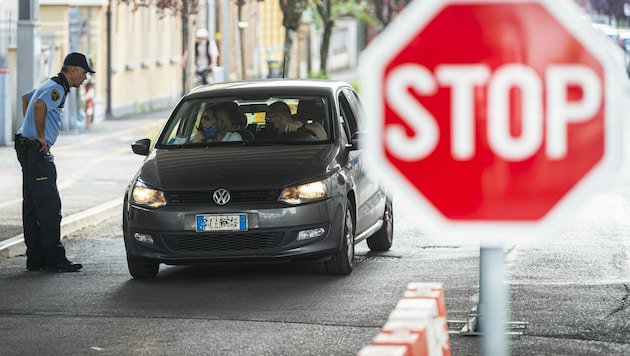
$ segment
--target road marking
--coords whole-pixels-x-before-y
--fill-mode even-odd
[[[129,148],[123,148],[119,150],[106,155],[101,156],[98,158],[90,160],[87,164],[84,165],[71,176],[65,179],[59,184],[58,183],[58,188],[60,191],[66,189],[71,186],[76,182],[81,179],[87,169],[89,169],[96,164],[113,158],[121,155],[125,153],[129,152]]]
[[[96,164],[120,155],[129,151],[129,147],[114,152],[108,155],[102,156],[91,161],[76,172],[69,178],[63,180],[58,186],[59,191],[66,189],[80,179],[86,169]],[[158,128],[162,127],[166,119],[161,119],[142,127],[134,127],[91,138],[85,140],[81,144],[93,144],[107,139],[119,137],[126,134],[130,134],[141,129]],[[9,206],[23,202],[22,201],[22,197],[0,203],[0,209]],[[76,149],[76,144],[61,144],[55,147],[55,151],[64,151],[70,149]]]

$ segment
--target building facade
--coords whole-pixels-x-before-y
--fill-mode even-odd
[[[219,68],[214,76],[215,81],[265,78],[270,75],[270,64],[282,64],[285,33],[282,23],[283,17],[278,1],[265,1],[249,0],[238,2],[231,0],[215,0],[201,1],[201,6],[186,18],[169,10],[161,12],[154,6],[134,8],[130,5],[117,0],[19,0],[33,2],[39,6],[39,17],[36,21],[38,41],[41,45],[41,56],[32,64],[40,82],[58,72],[66,54],[75,51],[86,53],[96,72],[91,78],[96,93],[94,122],[99,122],[109,116],[118,117],[136,113],[167,109],[175,105],[184,92],[190,89],[194,80],[183,59],[184,41],[191,47],[194,43],[194,33],[199,27],[207,28],[217,41],[220,53]],[[17,37],[18,0],[3,0],[0,4],[0,69],[10,77],[10,90],[15,96],[10,102],[13,120],[12,131],[21,124],[22,115],[18,110],[17,48],[22,42]],[[307,13],[294,41],[291,66],[284,74],[288,77],[305,77],[319,68],[319,45],[321,33]],[[356,63],[357,49],[357,22],[341,20],[335,30],[328,67],[334,70],[353,67]],[[81,111],[81,87],[69,96],[65,112],[67,122],[63,129],[80,129]]]

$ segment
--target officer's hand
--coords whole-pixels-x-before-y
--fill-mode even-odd
[[[41,147],[39,151],[42,152],[47,152],[49,148],[48,147],[47,141],[43,138],[36,137],[36,140],[40,143]]]

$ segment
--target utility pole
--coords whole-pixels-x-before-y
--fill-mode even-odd
[[[238,36],[239,48],[240,67],[241,73],[241,79],[244,80],[246,79],[245,52],[245,29],[248,25],[248,22],[243,21],[242,17],[242,13],[243,7],[246,3],[245,0],[237,0],[237,26],[239,30]]]
[[[18,127],[18,118],[23,119],[21,95],[40,85],[41,79],[41,42],[39,18],[39,0],[19,0],[17,31],[17,74],[17,104],[16,109],[17,113],[14,117],[13,126],[15,132]]]
[[[223,81],[226,82],[228,81],[230,68],[230,50],[229,46],[230,30],[229,4],[229,0],[222,0],[223,20],[221,34],[221,45],[222,49],[220,54],[222,59],[223,72],[224,76]]]
[[[111,71],[112,63],[112,44],[111,40],[113,31],[112,26],[112,10],[111,8],[113,0],[109,0],[106,13],[107,28],[106,45],[107,50],[106,59],[106,64],[107,68],[106,75],[106,86],[107,84],[106,93],[107,100],[106,105],[106,118],[112,118],[112,91],[111,87],[112,83],[112,75]]]
[[[193,49],[188,47],[189,30],[190,24],[189,26],[188,5],[188,1],[183,1],[182,16],[182,53],[186,53],[186,62],[182,67],[182,93],[185,95],[192,87],[191,79],[188,75],[192,69],[190,65],[193,63],[190,58],[194,58],[195,53],[194,53]]]

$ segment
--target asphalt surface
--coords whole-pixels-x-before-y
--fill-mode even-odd
[[[51,151],[55,157],[58,178],[57,183],[62,202],[62,238],[85,227],[99,223],[117,214],[121,215],[124,190],[145,157],[133,154],[130,144],[137,139],[148,137],[153,139],[168,116],[168,112],[163,111],[136,115],[123,118],[109,119],[93,125],[90,130],[62,132]],[[13,146],[0,146],[0,153],[0,217],[0,259],[25,254],[22,231],[21,210],[22,197],[21,193],[22,183],[21,169]]]

